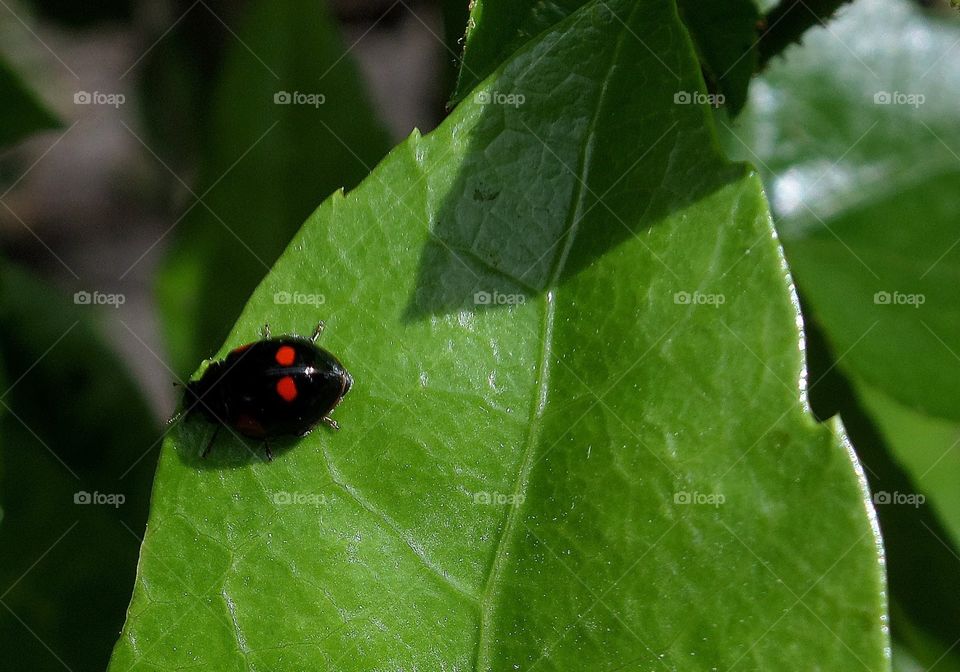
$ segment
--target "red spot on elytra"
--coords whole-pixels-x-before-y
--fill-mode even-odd
[[[291,346],[286,345],[279,347],[276,352],[275,357],[276,362],[282,366],[289,366],[294,363],[296,356],[295,350]]]
[[[292,402],[298,396],[298,391],[295,382],[291,376],[285,376],[276,383],[276,391],[285,401]]]

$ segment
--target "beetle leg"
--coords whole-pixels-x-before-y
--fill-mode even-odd
[[[340,428],[337,422],[328,416],[324,416],[321,420],[328,426],[334,430],[339,430]]]
[[[271,339],[271,332],[269,323],[265,323],[261,329],[260,334],[263,339]]]
[[[266,438],[264,438],[264,444],[266,453],[267,461],[270,462],[273,460],[273,453],[270,446],[269,440]]]
[[[221,425],[217,424],[215,428],[214,432],[211,438],[203,452],[201,456],[202,459],[205,459],[209,453],[215,441],[220,429]]]
[[[310,339],[312,343],[316,343],[319,338],[322,334],[325,328],[325,324],[321,319],[316,326]]]

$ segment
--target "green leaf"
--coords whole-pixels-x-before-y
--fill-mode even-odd
[[[0,503],[4,512],[0,527],[0,612],[0,648],[14,658],[9,669],[36,670],[71,669],[104,669],[130,597],[141,533],[145,524],[153,459],[136,460],[157,446],[157,424],[118,358],[103,343],[95,328],[95,307],[74,305],[24,272],[8,266],[0,271],[0,354],[7,376],[0,395]],[[92,499],[90,504],[77,503],[85,492]]]
[[[699,1],[681,0],[679,4],[682,17],[696,46],[705,71],[722,94],[732,114],[736,114],[742,107],[746,99],[748,85],[756,64],[755,42],[757,38],[756,25],[759,15],[753,0]],[[587,3],[583,0],[559,0],[547,3],[530,0],[476,0],[472,3],[459,79],[452,100],[459,101],[509,56],[534,36],[554,25]],[[594,4],[595,14],[603,9],[603,4]],[[661,59],[659,67],[669,67]],[[678,89],[677,93],[693,93]]]
[[[58,120],[43,106],[4,60],[0,57],[0,100],[4,101],[0,109],[0,148],[12,144],[37,131],[56,128],[60,125]]]
[[[953,420],[960,419],[960,298],[955,288],[960,268],[960,247],[957,243],[956,213],[960,207],[960,135],[955,119],[960,97],[960,79],[949,53],[960,37],[960,22],[940,20],[911,3],[894,0],[859,0],[826,29],[810,30],[802,48],[789,49],[754,85],[751,105],[730,130],[727,144],[736,155],[754,161],[763,170],[787,256],[799,286],[845,368],[861,380],[904,405],[926,414]]]
[[[470,5],[471,9],[467,27],[460,73],[453,97],[454,103],[460,100],[485,79],[515,51],[539,34],[555,25],[586,4],[585,0],[557,0],[547,3],[524,0],[474,0]],[[588,3],[596,7],[595,14],[602,9],[598,4]]]
[[[334,190],[357,184],[389,148],[387,136],[370,111],[359,76],[322,4],[303,0],[279,4],[261,0],[253,2],[231,41],[217,90],[202,175],[185,211],[177,220],[174,244],[160,271],[158,294],[173,367],[181,375],[186,375],[200,358],[209,355],[222,341],[249,296],[305,218]]]
[[[334,414],[344,429],[274,445],[277,458],[268,464],[256,444],[222,431],[207,460],[199,457],[214,428],[194,418],[176,425],[163,449],[134,598],[110,670],[204,667],[221,670],[384,669],[675,669],[887,669],[883,579],[872,513],[854,457],[833,428],[815,424],[803,403],[798,318],[758,179],[721,158],[706,109],[673,104],[677,72],[688,91],[704,89],[695,54],[671,2],[611,0],[586,7],[524,47],[428,137],[411,136],[350,194],[335,194],[314,213],[254,294],[219,355],[253,337],[268,318],[275,332],[308,332],[320,316],[328,321],[323,343],[352,371],[357,384]],[[280,291],[324,298],[324,307],[274,303]],[[495,104],[494,91],[524,94],[524,104]]]

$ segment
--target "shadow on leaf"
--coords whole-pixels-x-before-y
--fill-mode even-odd
[[[422,252],[416,288],[404,316],[410,321],[450,312],[508,306],[527,301],[572,276],[615,247],[742,176],[746,168],[721,161],[703,106],[678,102],[675,94],[704,90],[700,71],[682,62],[664,63],[656,54],[677,53],[674,42],[687,36],[664,31],[654,44],[643,44],[628,34],[599,54],[589,39],[565,49],[563,63],[614,62],[618,50],[649,65],[645,82],[627,82],[628,73],[609,67],[605,81],[585,80],[567,67],[536,68],[532,66],[555,56],[553,41],[533,42],[462,103],[477,110],[467,117],[471,143],[455,179],[431,224],[432,238]],[[617,17],[602,3],[595,10],[571,17],[585,30],[601,29],[604,22],[624,23],[627,17]],[[647,105],[640,89],[675,97],[668,115],[660,104]],[[688,170],[689,161],[676,161],[682,155],[698,157],[699,170]]]

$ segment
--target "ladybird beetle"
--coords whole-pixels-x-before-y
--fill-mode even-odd
[[[187,415],[197,410],[218,426],[201,456],[206,457],[221,426],[231,427],[245,436],[263,440],[268,461],[273,457],[269,442],[270,437],[305,436],[320,421],[335,429],[340,428],[329,415],[351,388],[354,380],[337,358],[315,344],[325,326],[320,322],[309,339],[296,336],[270,337],[269,325],[265,325],[261,339],[234,349],[222,360],[211,363],[199,380],[189,382],[186,386],[185,402]]]

